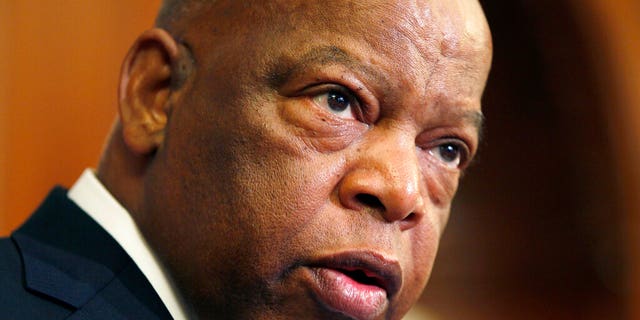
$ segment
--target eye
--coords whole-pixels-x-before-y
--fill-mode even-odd
[[[356,98],[349,94],[336,90],[331,90],[313,97],[313,101],[322,108],[342,118],[349,119],[358,119],[358,103]]]
[[[432,148],[428,150],[429,154],[435,157],[439,161],[440,161],[446,166],[454,169],[463,167],[467,160],[468,156],[468,149],[462,144],[457,142],[447,141]]]

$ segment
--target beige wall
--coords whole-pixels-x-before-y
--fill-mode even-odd
[[[6,200],[5,196],[7,192],[6,189],[6,170],[7,166],[6,161],[6,140],[7,134],[6,130],[7,126],[6,107],[6,88],[3,84],[7,83],[8,47],[8,28],[10,12],[10,3],[6,1],[0,1],[0,234],[2,234],[6,223],[6,214],[3,206]]]
[[[618,173],[621,193],[620,200],[627,215],[626,234],[628,255],[629,285],[630,292],[628,305],[631,307],[629,319],[640,319],[640,278],[640,3],[636,0],[592,0],[586,1],[574,0],[576,10],[581,14],[583,26],[591,36],[590,44],[594,53],[594,64],[598,68],[601,88],[609,99],[611,108],[608,110],[612,143],[619,168]]]
[[[619,174],[622,191],[621,200],[629,217],[626,225],[630,280],[629,286],[630,292],[628,305],[632,308],[630,312],[630,319],[640,319],[640,251],[640,2],[633,0],[617,1],[597,0],[591,0],[591,14],[604,28],[598,35],[606,47],[606,57],[601,66],[601,81],[606,91],[610,93],[614,104],[610,121],[610,125],[614,149],[619,151],[618,165],[621,169]]]
[[[638,195],[640,191],[640,126],[640,2],[633,0],[610,1],[606,0],[592,0],[586,1],[574,0],[575,8],[581,18],[582,25],[589,37],[590,45],[593,52],[593,62],[598,72],[600,86],[603,93],[609,98],[610,108],[607,112],[610,116],[610,130],[614,147],[617,152],[620,169],[620,181],[624,187],[623,197],[625,205],[630,213],[635,212],[640,214],[640,203]],[[633,223],[634,234],[640,235],[640,225]]]
[[[9,0],[0,2],[0,37],[6,37],[0,43],[0,92],[0,235],[7,234],[25,219],[54,184],[70,185],[86,166],[95,166],[103,140],[115,115],[116,105],[116,87],[120,63],[129,46],[140,32],[151,26],[160,0],[58,1]]]

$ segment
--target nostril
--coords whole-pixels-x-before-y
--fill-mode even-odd
[[[413,212],[411,213],[406,217],[402,220],[409,222],[414,222],[418,220],[418,216],[414,213]]]
[[[385,209],[384,205],[378,198],[374,196],[369,194],[365,194],[361,193],[362,194],[357,194],[355,197],[357,201],[366,206],[375,209],[380,209],[384,210]]]

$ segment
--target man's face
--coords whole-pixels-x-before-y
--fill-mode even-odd
[[[220,1],[197,10],[182,33],[175,34],[193,53],[195,68],[180,100],[172,105],[164,141],[147,170],[141,228],[167,266],[188,301],[202,317],[213,315],[235,319],[399,319],[411,307],[425,287],[462,170],[477,150],[480,121],[480,100],[489,68],[491,51],[488,31],[479,5],[474,1],[386,1],[260,1],[256,3]]]

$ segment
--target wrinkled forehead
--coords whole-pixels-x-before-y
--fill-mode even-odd
[[[185,17],[183,25],[192,25],[196,23],[202,23],[212,31],[254,32],[259,31],[277,32],[297,30],[319,32],[326,31],[370,37],[384,35],[392,38],[405,36],[409,38],[424,39],[426,45],[443,42],[441,46],[447,54],[451,54],[464,45],[486,46],[490,40],[488,27],[480,6],[477,0],[352,0],[297,0],[247,1],[219,0],[217,1],[198,1],[191,10],[193,14]]]
[[[456,54],[461,51],[480,51],[485,49],[490,41],[488,27],[480,5],[476,0],[404,0],[398,1],[366,0],[364,1],[311,1],[302,6],[290,6],[289,19],[294,22],[288,27],[306,25],[314,28],[321,27],[344,34],[358,35],[373,40],[387,40],[397,45],[405,41],[413,43],[421,51],[430,51],[435,50],[447,56]],[[282,5],[286,7],[286,3],[291,1],[285,1]]]
[[[197,56],[215,65],[240,55],[258,59],[280,59],[284,57],[300,55],[313,47],[332,45],[354,53],[359,60],[378,59],[365,62],[374,67],[386,68],[392,65],[411,66],[404,77],[409,83],[423,76],[426,70],[433,70],[442,59],[459,60],[459,69],[473,69],[469,76],[478,79],[486,78],[491,58],[491,41],[488,27],[480,5],[476,0],[313,0],[236,1],[228,0],[219,0],[214,2],[200,2],[200,6],[194,8],[192,16],[185,20],[186,30],[189,34],[188,39]]]

